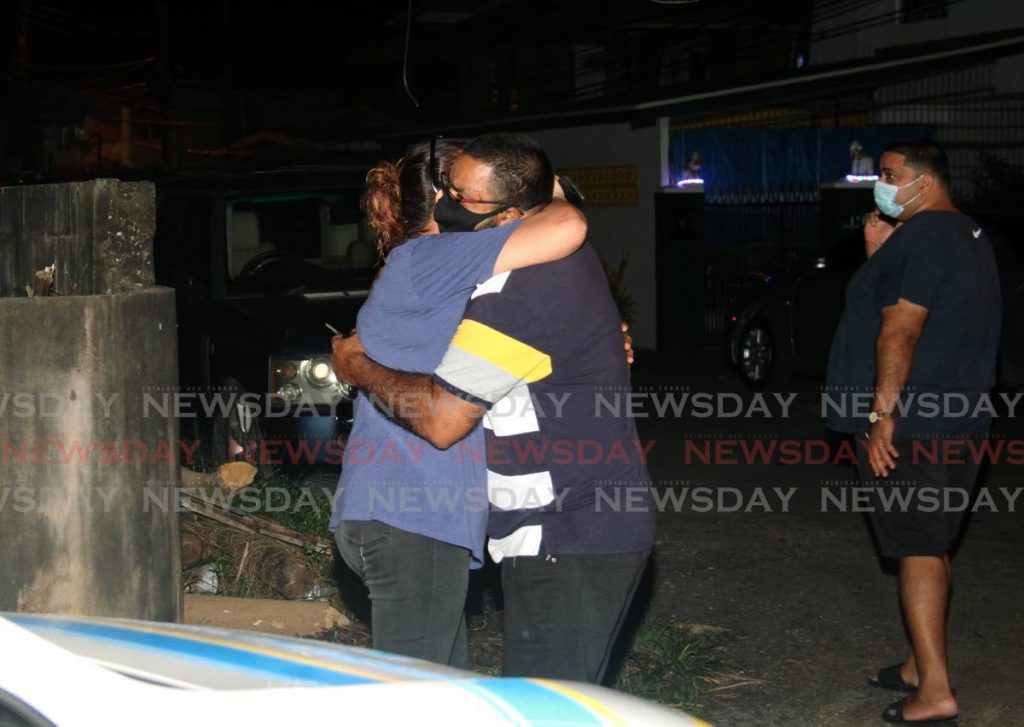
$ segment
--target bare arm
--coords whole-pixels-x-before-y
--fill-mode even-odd
[[[887,306],[882,309],[883,321],[876,343],[877,369],[876,392],[872,407],[874,411],[892,413],[908,379],[917,343],[923,330],[928,311],[925,307],[900,298],[895,305]],[[895,466],[894,458],[898,456],[892,442],[895,423],[892,418],[883,418],[872,425],[870,437],[870,456],[872,467],[876,474],[886,476]]]
[[[883,320],[880,332],[876,342],[877,366],[877,385],[875,401],[876,408],[886,411],[893,411],[896,400],[905,386],[910,370],[917,341],[922,333],[927,314],[927,308],[900,298],[896,304],[883,308]]]
[[[582,213],[562,198],[556,196],[545,208],[527,217],[509,238],[500,253],[493,270],[494,274],[561,259],[571,255],[583,244],[587,230],[587,222]]]
[[[396,371],[376,363],[366,355],[357,336],[345,338],[335,337],[332,341],[332,365],[338,378],[358,388],[371,397],[387,416],[440,449],[447,449],[466,436],[476,425],[484,412],[483,408],[454,395],[436,384],[428,375]]]

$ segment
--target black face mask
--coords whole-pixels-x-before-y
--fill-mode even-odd
[[[472,231],[483,221],[508,209],[510,206],[504,206],[487,213],[475,213],[468,210],[461,204],[453,199],[449,194],[445,193],[435,205],[433,216],[438,225],[441,232],[467,232]]]

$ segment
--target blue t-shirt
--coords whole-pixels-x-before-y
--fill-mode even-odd
[[[486,469],[482,456],[467,456],[467,452],[483,452],[483,433],[477,426],[460,446],[442,451],[390,420],[361,392],[354,402],[354,424],[347,443],[330,525],[333,530],[342,520],[374,520],[471,550],[473,568],[482,565],[487,516]],[[451,233],[414,238],[392,250],[357,318],[357,330],[369,357],[394,370],[430,374],[440,363],[475,286],[491,277],[499,253],[518,223],[470,233]]]
[[[896,436],[905,438],[967,435],[987,430],[990,416],[981,401],[995,383],[995,368],[1001,328],[1001,301],[999,277],[992,245],[982,227],[968,216],[956,211],[925,211],[914,216],[892,234],[885,244],[858,269],[847,285],[845,310],[835,334],[829,358],[824,407],[830,429],[847,432],[866,431],[876,380],[876,342],[882,323],[882,308],[896,304],[902,298],[928,309],[923,331],[916,344],[909,376],[896,413]]]

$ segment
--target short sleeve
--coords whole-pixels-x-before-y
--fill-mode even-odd
[[[939,234],[929,235],[929,229],[925,228],[901,239],[901,254],[893,260],[890,267],[880,277],[881,306],[884,307],[896,304],[900,298],[926,308],[932,307],[935,298],[946,277],[946,266],[950,256],[942,252]]]
[[[488,409],[521,384],[529,384],[546,378],[552,374],[552,360],[546,342],[544,317],[536,314],[527,303],[508,296],[492,293],[472,299],[442,361],[433,374],[434,381],[452,393]]]
[[[445,233],[421,239],[411,257],[411,281],[424,305],[440,305],[453,299],[466,300],[476,285],[492,277],[495,263],[503,247],[519,224],[515,223],[474,232]]]

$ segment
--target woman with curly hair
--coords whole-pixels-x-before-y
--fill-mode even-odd
[[[348,440],[331,523],[342,558],[360,576],[369,591],[374,648],[456,666],[468,666],[464,611],[470,569],[482,566],[488,510],[483,434],[479,426],[458,449],[439,450],[393,422],[362,393],[355,400],[353,429]],[[432,212],[442,193],[438,183],[465,145],[458,140],[413,145],[398,162],[380,164],[368,174],[364,209],[377,237],[377,250],[385,262],[357,319],[358,331],[367,355],[382,364],[403,371],[429,373],[439,365],[474,288],[498,273],[564,258],[582,246],[586,232],[586,219],[557,193],[553,203],[521,222],[477,231],[440,234]]]

